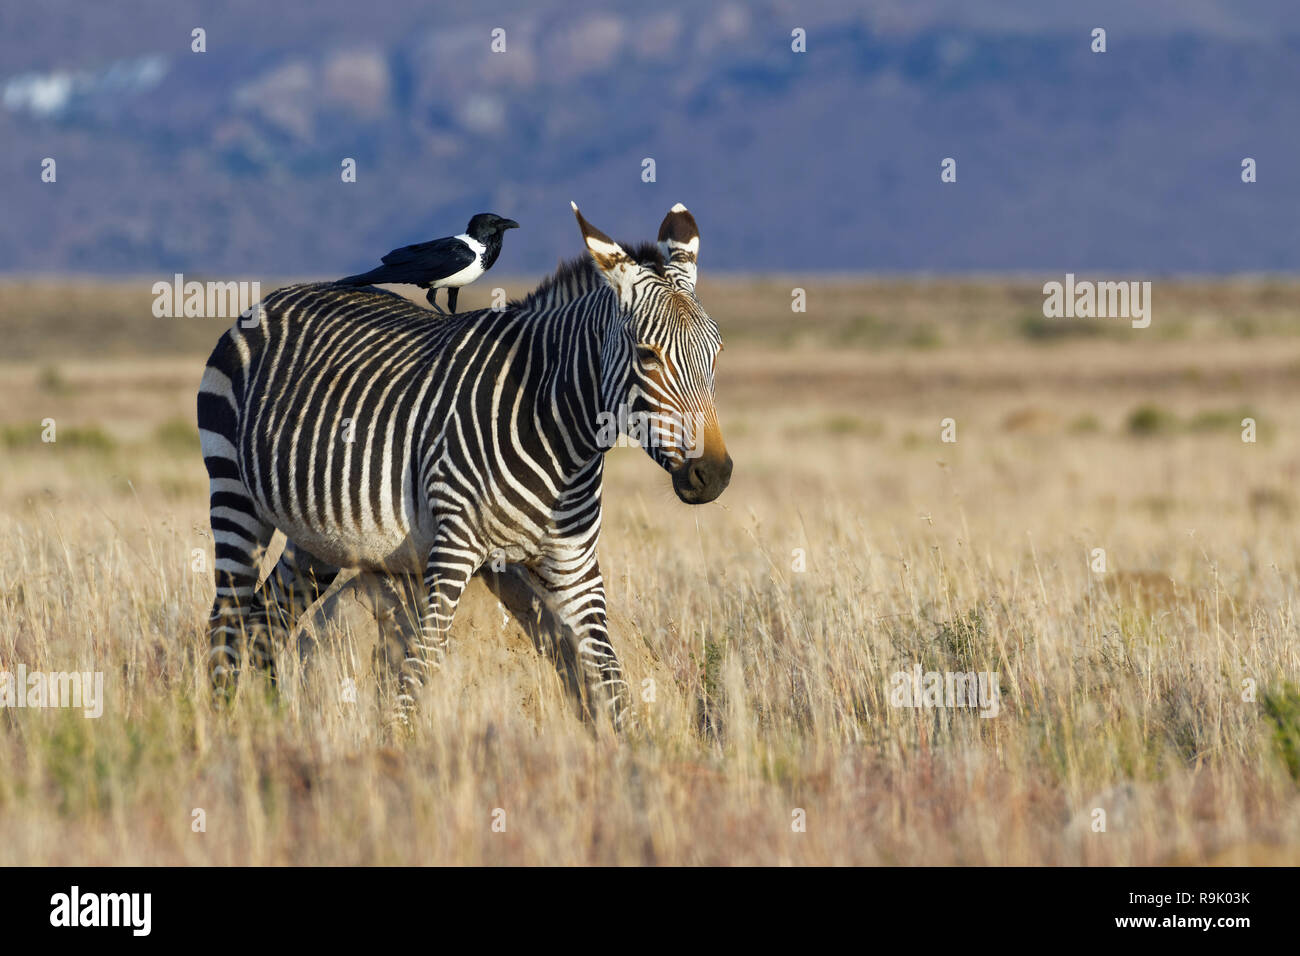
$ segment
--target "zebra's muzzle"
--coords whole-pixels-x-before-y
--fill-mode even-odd
[[[729,454],[724,454],[721,459],[706,457],[695,459],[689,459],[672,472],[674,491],[680,500],[688,504],[702,504],[714,501],[725,489],[729,483],[733,467],[733,462]]]

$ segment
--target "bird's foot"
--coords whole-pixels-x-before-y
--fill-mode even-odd
[[[446,316],[448,313],[443,310],[438,304],[436,298],[437,289],[430,289],[426,295],[426,299],[434,311],[441,315]]]

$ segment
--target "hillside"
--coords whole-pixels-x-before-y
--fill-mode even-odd
[[[458,10],[404,2],[363,11],[337,1],[269,16],[263,4],[139,5],[155,14],[143,20],[58,2],[6,13],[0,36],[0,157],[5,215],[0,221],[0,270],[14,272],[339,273],[360,270],[392,246],[461,229],[471,213],[492,208],[525,224],[507,243],[501,267],[515,274],[545,268],[578,247],[566,201],[574,197],[616,236],[651,233],[671,202],[687,201],[702,224],[706,268],[737,271],[1122,270],[1168,272],[1288,271],[1300,265],[1293,166],[1300,155],[1300,16],[1285,4],[1150,6],[1140,13],[1102,3],[1096,19],[1108,26],[1108,53],[1089,52],[1090,19],[1002,2],[998,16],[952,12],[951,4],[882,5],[868,15],[845,3],[824,4],[815,17],[787,4],[615,6],[603,13],[550,3]],[[958,159],[958,183],[939,183],[940,159]],[[1258,183],[1239,181],[1243,156],[1259,161]],[[58,183],[40,182],[41,159],[57,158]],[[791,53],[790,30],[808,30],[808,53]],[[207,29],[207,53],[190,52],[190,30]],[[342,158],[358,161],[357,183],[340,182]],[[491,29],[506,29],[506,53],[490,52]],[[641,182],[643,158],[656,159],[656,183]]]

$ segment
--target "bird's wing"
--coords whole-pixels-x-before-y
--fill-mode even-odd
[[[450,237],[407,246],[391,251],[382,258],[383,265],[365,273],[339,280],[336,284],[349,286],[388,283],[416,284],[424,286],[460,272],[476,260],[476,253],[459,238]]]
[[[426,281],[439,279],[457,273],[476,260],[476,253],[459,238],[450,237],[404,247],[391,251],[380,260],[391,270],[417,274]]]

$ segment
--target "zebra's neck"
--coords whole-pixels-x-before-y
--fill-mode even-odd
[[[545,333],[534,338],[538,348],[533,358],[543,366],[544,395],[555,434],[545,437],[567,452],[566,471],[573,475],[583,472],[609,448],[608,423],[621,421],[630,381],[631,355],[622,329],[626,320],[620,313],[615,294],[603,284],[563,306],[544,312]]]

